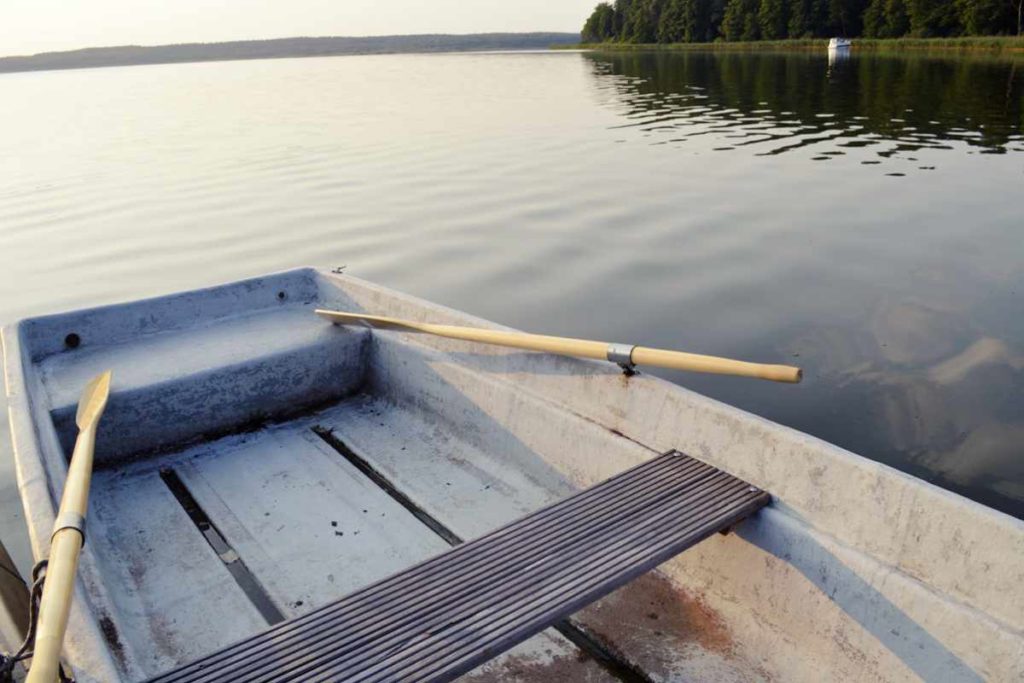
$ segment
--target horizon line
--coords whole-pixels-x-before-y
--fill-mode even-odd
[[[555,35],[571,35],[580,36],[580,31],[535,30],[537,31],[490,31],[463,33],[432,32],[360,35],[299,35],[282,37],[241,39],[206,41],[193,41],[153,44],[137,44],[131,43],[116,45],[90,46],[59,50],[53,50],[24,54],[0,55],[0,60],[17,59],[27,59],[50,55],[71,54],[92,51],[134,48],[147,49],[193,46],[224,45],[247,43],[261,43],[292,40],[369,39],[434,37],[508,36]]]

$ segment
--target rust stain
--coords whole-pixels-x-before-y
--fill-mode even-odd
[[[586,683],[609,683],[614,680],[593,660],[580,650],[576,655],[557,655],[550,659],[541,660],[535,657],[518,655],[507,655],[482,666],[458,679],[459,683],[500,683],[504,682],[527,683],[548,683],[552,681],[567,681]]]
[[[723,620],[701,599],[678,587],[660,573],[652,571],[575,614],[572,620],[614,652],[618,652],[650,674],[663,679],[671,675],[674,663],[686,657],[687,645],[694,645],[727,658],[734,658],[735,643]]]

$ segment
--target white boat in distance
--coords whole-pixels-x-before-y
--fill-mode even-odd
[[[493,323],[348,276],[302,269],[160,298],[30,319],[3,329],[4,359],[18,479],[34,555],[46,558],[75,433],[76,403],[89,378],[112,368],[110,395],[98,432],[88,524],[62,658],[79,683],[155,680],[356,680],[335,668],[362,657],[359,680],[462,680],[1007,681],[1024,680],[1024,522],[832,445],[643,373],[626,377],[614,364],[498,347],[395,329],[334,324],[314,314],[316,308],[363,312],[415,321],[504,330]],[[638,504],[652,488],[617,490],[613,501],[602,482],[663,481],[669,474],[698,471],[720,491],[740,483],[747,502],[730,534],[700,533],[696,544],[647,573],[616,576],[622,587],[600,598],[592,591],[559,603],[567,592],[684,524],[648,516],[655,506],[711,505],[679,492]],[[402,603],[381,607],[385,590],[439,569],[447,561],[486,548],[530,525],[523,543],[546,543],[552,524],[579,529],[600,514],[621,509],[636,521],[555,541],[513,577],[507,572],[527,551],[505,551],[476,584],[454,578],[403,599],[427,607],[417,631]],[[515,602],[507,613],[472,600],[474,591],[499,597],[546,580],[550,570],[562,577],[536,600]],[[501,632],[501,646],[485,656],[463,646]],[[607,501],[603,508],[569,514],[565,501]],[[581,543],[603,560],[573,560]],[[446,675],[424,668],[451,654]],[[536,606],[554,628],[526,617]],[[799,387],[778,385],[780,402]],[[346,608],[362,620],[344,622]]]
[[[849,50],[852,44],[852,41],[846,38],[834,37],[830,39],[828,47],[829,51],[838,51]]]

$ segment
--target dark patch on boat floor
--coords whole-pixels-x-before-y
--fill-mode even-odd
[[[110,616],[104,613],[99,617],[99,625],[104,638],[108,644],[112,653],[123,668],[125,664],[124,651],[124,646],[120,639],[118,630]]]

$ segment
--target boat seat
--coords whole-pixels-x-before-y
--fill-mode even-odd
[[[184,331],[169,330],[114,344],[99,343],[72,351],[52,354],[37,363],[49,398],[53,421],[65,452],[70,454],[78,430],[75,420],[79,390],[90,378],[107,369],[113,370],[115,389],[99,431],[97,457],[101,467],[147,452],[166,450],[195,439],[233,431],[275,416],[300,412],[347,395],[363,383],[368,332],[357,329],[336,329],[323,324],[307,305],[292,305],[222,318]]]
[[[102,371],[113,370],[113,391],[97,435],[96,466],[100,468],[254,427],[265,421],[277,421],[341,399],[358,390],[365,381],[370,334],[367,328],[329,326],[312,313],[322,305],[359,308],[310,269],[300,269],[216,287],[152,299],[28,319],[4,331],[17,341],[42,385],[34,390],[34,399],[47,408],[65,455],[69,458],[78,431],[75,418],[81,387]]]
[[[308,613],[273,626],[266,631],[151,679],[163,683],[214,681],[448,681],[475,668],[720,530],[724,531],[770,502],[770,495],[737,478],[674,450],[641,464],[603,482]]]

